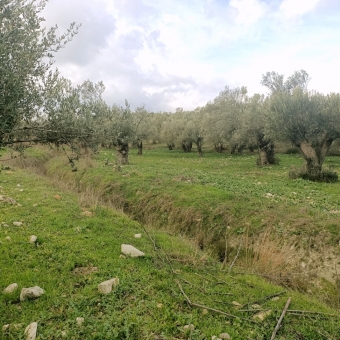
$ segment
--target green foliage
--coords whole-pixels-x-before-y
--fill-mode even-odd
[[[19,290],[10,295],[0,294],[0,325],[12,324],[8,331],[0,333],[3,339],[23,339],[25,326],[34,321],[38,321],[38,338],[43,339],[61,339],[64,331],[68,339],[152,339],[159,338],[198,339],[203,340],[227,331],[233,339],[269,339],[288,297],[292,297],[291,309],[304,310],[335,314],[334,310],[319,302],[311,296],[289,291],[276,302],[265,298],[284,289],[253,275],[236,275],[220,270],[220,265],[204,253],[198,250],[187,240],[178,236],[170,236],[168,232],[149,230],[153,243],[149,240],[142,226],[124,215],[92,201],[79,201],[77,195],[52,185],[50,180],[34,175],[27,170],[23,171],[10,169],[4,172],[1,177],[2,194],[16,199],[20,206],[1,202],[0,238],[1,246],[0,264],[2,271],[0,278],[1,290],[11,283],[18,282]],[[320,333],[335,337],[340,333],[339,318],[309,313],[307,317],[288,313],[277,335],[292,340],[297,336],[321,340]],[[259,300],[263,309],[272,309],[272,315],[263,322],[244,321],[240,318],[249,319],[258,312],[247,306],[250,312],[243,312],[233,306],[232,300],[245,305]],[[38,285],[46,291],[39,299],[19,302],[20,288]],[[144,258],[119,258],[121,243],[130,243],[147,253]],[[119,277],[120,285],[109,295],[100,295],[97,290],[98,283],[113,277]],[[189,305],[180,290],[176,280],[180,282],[191,301],[235,315],[236,319]],[[73,270],[82,267],[90,268],[97,267],[97,271],[90,271],[78,274]],[[31,233],[39,236],[37,245],[30,244],[28,240]],[[76,322],[76,317],[85,317],[84,325],[78,326]],[[23,221],[23,227],[13,227],[13,221]],[[187,324],[193,324],[196,328],[191,331],[183,329]],[[82,215],[83,210],[92,211],[92,216]],[[136,239],[132,235],[142,232],[142,239]],[[191,162],[197,162],[197,158],[192,157]],[[22,324],[17,329],[13,324]],[[6,240],[5,236],[10,236],[12,240]],[[174,271],[170,269],[169,260]]]
[[[52,84],[55,79],[49,71],[53,61],[53,53],[59,51],[77,32],[78,28],[73,22],[65,34],[59,37],[56,36],[57,26],[48,29],[42,28],[41,23],[45,20],[38,15],[44,8],[47,1],[6,0],[1,2],[0,9],[1,36],[0,45],[0,53],[1,57],[0,68],[0,144],[11,142],[13,138],[11,134],[14,128],[23,122],[27,123],[41,111],[44,94]]]

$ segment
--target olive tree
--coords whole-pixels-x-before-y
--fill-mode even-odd
[[[0,4],[0,53],[1,57],[0,62],[0,145],[5,145],[13,142],[14,138],[12,134],[13,130],[23,121],[27,124],[31,123],[33,118],[39,113],[43,104],[43,98],[55,78],[51,75],[50,68],[53,63],[53,54],[67,44],[77,32],[78,28],[73,22],[65,34],[57,38],[56,34],[57,26],[47,29],[42,27],[43,18],[38,15],[45,7],[47,0],[2,0]]]
[[[272,124],[278,134],[287,139],[295,146],[299,149],[305,161],[305,165],[302,177],[313,180],[331,180],[336,178],[336,176],[327,176],[322,171],[322,166],[326,156],[334,140],[340,137],[340,94],[336,93],[325,95],[307,90],[297,87],[292,93],[286,92],[281,92],[273,94],[271,98]]]

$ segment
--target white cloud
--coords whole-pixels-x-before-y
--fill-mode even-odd
[[[284,15],[284,16],[289,18],[304,14],[314,9],[322,0],[283,0],[280,6],[280,10]]]
[[[254,24],[256,22],[265,14],[266,9],[264,3],[261,2],[257,0],[230,0],[230,6],[236,8],[238,12],[236,19],[235,18],[236,23],[248,25]]]

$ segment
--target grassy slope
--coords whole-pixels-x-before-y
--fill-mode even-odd
[[[229,318],[212,312],[204,313],[202,309],[188,306],[176,283],[178,279],[192,301],[245,318],[250,318],[254,313],[240,312],[231,305],[233,300],[243,304],[257,300],[283,290],[254,276],[235,276],[219,270],[220,266],[179,236],[171,236],[164,232],[153,231],[152,236],[156,241],[157,253],[140,225],[121,214],[97,205],[92,206],[93,217],[82,216],[83,209],[91,210],[83,198],[79,201],[79,196],[53,187],[49,181],[25,171],[1,171],[1,194],[16,199],[21,206],[1,203],[1,222],[10,226],[1,225],[0,288],[5,288],[9,283],[18,282],[19,288],[40,285],[47,293],[36,301],[18,302],[19,291],[10,296],[1,295],[0,324],[39,322],[39,339],[61,339],[61,331],[67,331],[67,339],[206,339],[226,331],[235,339],[268,339],[275,325],[288,296],[293,298],[290,308],[334,313],[334,311],[311,298],[291,291],[275,302],[271,301],[262,304],[262,308],[271,308],[274,312],[265,322],[256,324],[238,319]],[[122,173],[114,172],[107,167],[100,168],[100,182],[105,174],[114,183],[114,176],[120,176],[122,189],[126,186],[132,198],[133,186],[145,194],[142,190],[160,190],[157,178],[169,184],[174,183],[179,202],[190,207],[193,197],[185,194],[185,188],[201,190],[197,184],[172,180],[176,176],[183,176],[181,171],[166,166],[169,172],[164,176],[156,174],[149,163],[149,172],[146,172],[148,153],[145,158],[132,159],[132,166],[123,168]],[[305,318],[288,313],[277,339],[313,339],[336,338],[340,331],[340,324],[337,318],[318,316]],[[148,254],[144,259],[119,259],[121,243],[131,243]],[[96,289],[98,283],[118,275],[122,283],[117,290],[106,296],[99,295]],[[71,271],[78,266],[97,266],[99,271],[86,275],[76,275]],[[6,338],[21,339],[24,327],[0,335]],[[38,235],[39,240],[38,248],[28,243],[30,234]],[[191,323],[195,325],[195,329],[191,334],[184,331],[183,326]],[[81,328],[76,325],[75,317],[85,317],[85,323]],[[167,256],[177,274],[172,274],[162,248]],[[13,227],[13,221],[24,221],[23,227]],[[208,205],[214,198],[206,193],[204,197]],[[217,188],[208,188],[207,192],[220,194]],[[132,236],[140,231],[143,235],[142,239],[136,239]],[[50,170],[59,162],[56,158],[50,165]],[[86,171],[99,175],[94,167]],[[87,179],[83,175],[82,180],[94,180],[90,175]],[[143,184],[137,188],[137,179]],[[174,192],[166,186],[169,195]],[[54,198],[56,194],[61,196],[60,200]],[[191,163],[199,162],[192,157]],[[11,241],[4,239],[9,234]],[[268,202],[260,197],[264,205]],[[149,183],[156,183],[153,189]]]

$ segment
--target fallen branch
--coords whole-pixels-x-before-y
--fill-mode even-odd
[[[190,306],[194,306],[200,308],[206,309],[232,318],[238,318],[241,320],[257,324],[256,323],[256,322],[251,320],[234,315],[228,313],[212,308],[199,304],[192,302],[186,294],[183,289],[179,281],[177,280],[175,280],[178,285],[181,292]]]
[[[239,255],[242,243],[242,240],[244,239],[241,238],[237,253],[229,268],[229,272],[228,270],[229,274],[236,260]]]
[[[340,315],[338,314],[331,314],[319,312],[313,311],[297,310],[287,310],[288,313],[299,313],[299,315],[308,314],[313,314],[327,316],[336,317],[340,318]]]
[[[286,313],[291,301],[291,297],[289,297],[283,310],[281,315],[273,332],[271,338],[271,340],[274,340],[276,336],[277,331],[278,331],[282,321]]]

